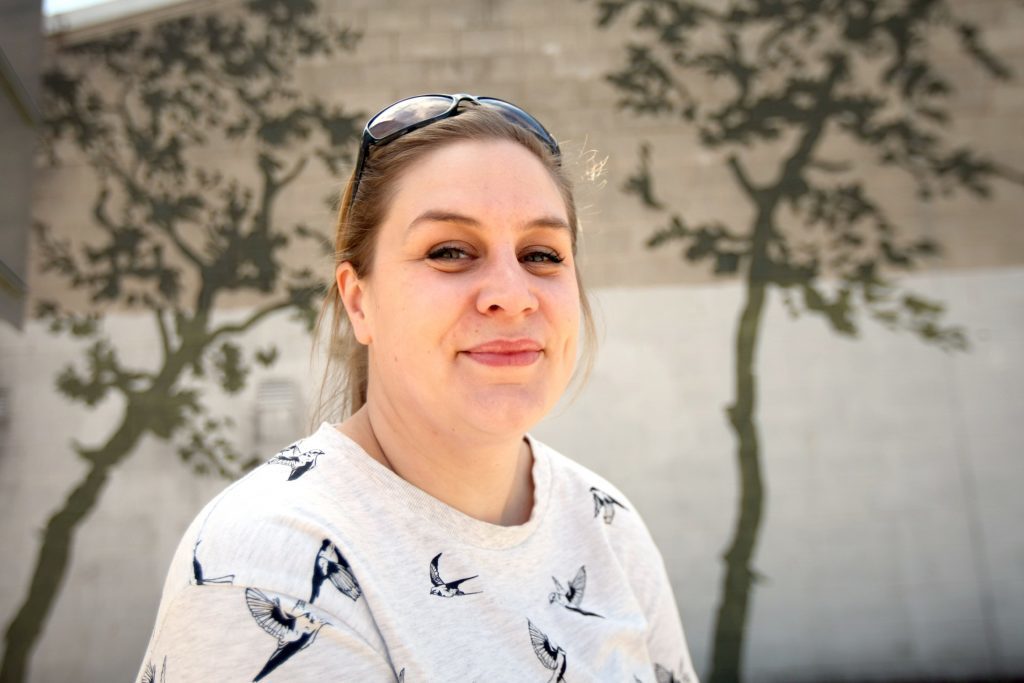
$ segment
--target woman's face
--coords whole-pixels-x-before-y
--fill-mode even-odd
[[[368,402],[402,420],[425,420],[435,433],[447,431],[469,436],[465,429],[493,435],[523,433],[553,408],[571,377],[576,355],[580,305],[566,208],[557,187],[540,161],[521,145],[504,141],[462,141],[438,148],[405,170],[378,236],[371,274],[360,281],[347,263],[338,268],[338,281],[358,339],[369,346],[369,381]]]

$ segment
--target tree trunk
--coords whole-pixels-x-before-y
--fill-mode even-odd
[[[86,476],[69,495],[61,509],[52,515],[46,526],[43,541],[38,554],[27,596],[8,627],[5,636],[6,644],[3,661],[0,665],[0,683],[23,683],[26,679],[29,660],[60,592],[68,568],[74,533],[94,508],[113,468],[131,452],[143,431],[128,409],[121,426],[101,449],[81,453],[92,466]]]
[[[739,323],[736,340],[736,394],[734,404],[727,409],[727,414],[737,437],[737,457],[740,475],[740,487],[735,529],[730,547],[724,555],[725,572],[714,634],[710,683],[735,683],[741,679],[743,647],[751,589],[754,579],[754,572],[751,566],[762,515],[764,494],[755,417],[756,397],[755,356],[766,290],[766,282],[757,276],[756,263],[747,284],[747,299]]]

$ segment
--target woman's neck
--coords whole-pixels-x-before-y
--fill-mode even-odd
[[[339,430],[358,444],[372,457],[410,483],[450,506],[475,519],[504,526],[523,524],[528,520],[533,507],[532,454],[526,440],[520,436],[503,439],[483,439],[471,440],[449,433],[440,433],[424,425],[412,424],[406,420],[394,420],[385,410],[376,410],[370,405],[365,405],[339,426]]]

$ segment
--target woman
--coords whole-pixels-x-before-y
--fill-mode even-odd
[[[336,280],[324,306],[333,310],[330,357],[343,359],[342,386],[321,394],[346,397],[348,418],[288,447],[215,498],[191,525],[172,564],[140,679],[192,680],[371,681],[695,681],[677,611],[660,555],[631,503],[610,484],[526,434],[555,405],[574,373],[579,328],[592,329],[575,264],[577,217],[556,142],[535,119],[508,102],[465,95],[427,95],[399,101],[371,119],[341,206],[337,229]]]

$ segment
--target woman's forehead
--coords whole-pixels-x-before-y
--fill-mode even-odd
[[[403,217],[407,225],[425,212],[445,212],[481,221],[499,217],[526,222],[552,219],[568,224],[567,208],[558,186],[541,160],[532,152],[518,143],[507,141],[459,141],[432,151],[412,164],[398,180],[398,186],[392,198],[389,214]]]

